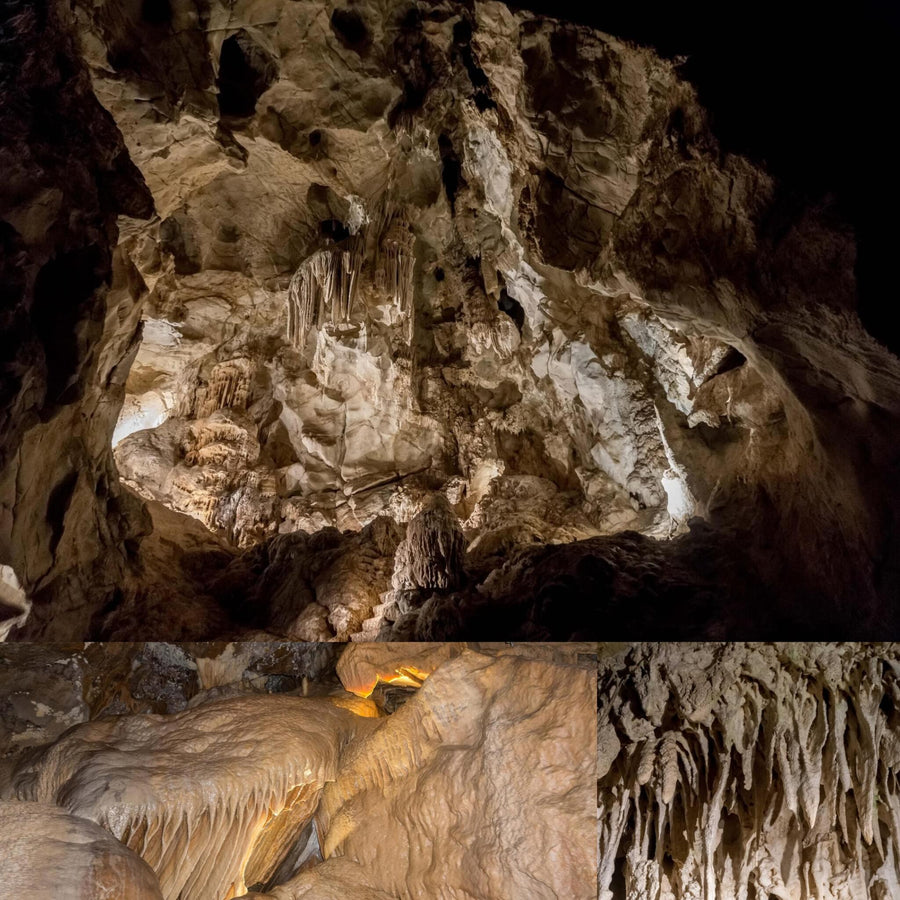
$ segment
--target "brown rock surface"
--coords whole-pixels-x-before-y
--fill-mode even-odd
[[[248,693],[216,700],[215,687],[185,711],[168,715],[107,715],[75,726],[49,744],[21,748],[0,768],[0,797],[31,809],[48,802],[106,829],[153,868],[165,899],[224,900],[235,895],[406,900],[415,896],[507,898],[587,899],[595,893],[594,788],[596,657],[584,647],[486,647],[484,653],[451,646],[441,662],[430,647],[430,676],[391,714],[381,715],[374,702],[340,692],[326,698]],[[239,669],[244,645],[228,645],[220,654],[194,658],[204,682],[226,685]],[[395,660],[422,659],[423,648],[378,645],[378,651],[394,650]],[[93,683],[103,672],[102,658],[86,664],[82,680]],[[8,840],[11,828],[0,816],[0,841]],[[191,645],[167,649],[190,659]],[[353,645],[349,663],[367,647]]]
[[[438,666],[463,652],[465,645],[449,643],[419,643],[410,642],[387,644],[356,643],[346,647],[337,663],[336,672],[344,687],[352,693],[365,697],[370,696],[378,683],[397,684],[418,687],[431,675]]]
[[[0,878],[7,896],[16,900],[99,900],[115,897],[133,900],[163,900],[153,869],[92,821],[70,815],[53,805],[0,800]]]
[[[376,730],[350,748],[337,780],[326,788],[317,818],[323,830],[325,856],[356,862],[367,876],[362,883],[402,898],[418,896],[517,898],[592,898],[595,882],[593,794],[588,790],[595,744],[592,667],[550,664],[520,656],[494,658],[468,652],[438,667],[415,696]],[[274,895],[281,898],[303,897],[304,875]],[[522,811],[541,810],[534,825]]]
[[[826,202],[806,207],[763,169],[721,148],[677,63],[616,37],[493,2],[394,5],[293,0],[145,4],[81,0],[28,6],[10,19],[16,52],[4,66],[2,189],[4,387],[0,400],[0,565],[11,567],[22,595],[0,609],[15,638],[233,638],[259,632],[295,639],[564,639],[596,637],[598,622],[658,626],[661,635],[712,637],[841,628],[863,637],[898,622],[900,538],[895,516],[900,362],[863,329],[858,316],[853,237]]]
[[[354,701],[258,696],[215,701],[170,717],[128,716],[82,724],[42,752],[30,753],[17,763],[4,793],[15,798],[56,804],[103,827],[144,859],[158,875],[164,897],[188,900],[223,897],[246,891],[245,877],[255,856],[266,857],[259,844],[273,837],[268,827],[280,815],[296,816],[301,824],[311,817],[325,782],[335,779],[340,749],[361,729],[376,708]],[[259,873],[264,881],[269,873],[264,865]]]
[[[612,647],[600,657],[598,738],[599,898],[619,898],[730,898],[764,896],[802,900],[884,900],[900,893],[900,799],[896,790],[900,748],[897,713],[900,654],[895,644],[711,644],[665,643]]]

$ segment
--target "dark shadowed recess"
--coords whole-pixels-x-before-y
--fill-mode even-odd
[[[702,103],[710,112],[714,131],[725,150],[740,153],[762,163],[804,201],[833,197],[840,215],[855,228],[858,244],[857,270],[861,319],[871,334],[900,355],[900,332],[890,303],[885,302],[885,288],[890,285],[895,228],[890,221],[900,199],[900,188],[881,166],[889,156],[891,123],[898,85],[895,57],[900,35],[900,4],[892,0],[863,0],[850,4],[795,2],[720,3],[709,0],[685,3],[582,3],[577,0],[508,0],[508,5],[580,23],[655,48],[666,57],[688,56],[680,71],[697,89]]]

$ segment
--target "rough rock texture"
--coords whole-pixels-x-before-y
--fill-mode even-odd
[[[13,756],[25,749],[49,743],[74,725],[101,717],[129,713],[176,713],[212,699],[242,693],[297,693],[305,696],[324,695],[341,690],[335,668],[341,648],[333,644],[300,644],[244,642],[237,644],[179,644],[153,643],[65,645],[10,644],[0,649],[0,758]],[[382,698],[377,692],[373,699],[378,703]]]
[[[109,445],[131,360],[139,346],[139,277],[117,242],[117,215],[148,217],[153,213],[153,202],[109,112],[98,102],[73,32],[73,14],[62,4],[7,3],[2,9],[0,71],[0,218],[0,279],[3,285],[0,322],[0,558],[12,568],[40,617],[47,609],[41,598],[54,597],[54,615],[68,636],[87,632],[92,603],[122,577],[129,550],[143,527],[138,507],[121,488]]]
[[[336,673],[347,690],[359,696],[369,697],[379,683],[407,685],[418,688],[438,666],[463,652],[465,645],[450,643],[410,643],[381,644],[359,643],[348,646],[341,655],[336,667]]]
[[[704,635],[844,627],[863,637],[898,622],[900,531],[895,523],[900,363],[861,327],[856,311],[853,237],[825,204],[806,209],[761,169],[721,151],[676,64],[611,36],[489,2],[343,5],[319,0],[254,0],[150,3],[78,0],[72,5],[23,6],[4,31],[18,58],[3,71],[4,264],[3,365],[13,378],[1,397],[0,564],[10,565],[33,610],[15,638],[232,637],[255,631],[301,639],[505,637],[544,639],[596,636],[597,621],[627,626],[672,609],[662,633]],[[214,577],[233,564],[255,578],[219,588]],[[173,512],[147,518],[130,491]],[[551,559],[560,581],[547,584],[535,559]],[[489,634],[468,630],[501,607]],[[442,508],[442,525],[417,517],[424,507]],[[317,569],[321,541],[336,569]],[[426,538],[433,524],[451,543]],[[562,584],[578,588],[567,609]],[[188,515],[216,537],[183,523]]]
[[[594,794],[589,788],[595,743],[593,658],[590,666],[556,665],[522,656],[491,657],[469,652],[440,665],[404,707],[348,750],[336,782],[326,786],[317,815],[327,865],[339,863],[351,897],[379,897],[375,890],[396,898],[431,897],[454,900],[470,897],[512,898],[593,898],[596,875],[594,856]],[[282,900],[315,895],[327,872],[324,866],[277,888],[270,896]],[[537,823],[521,813],[524,809],[540,812]]]
[[[47,804],[0,801],[0,878],[7,896],[16,900],[103,900],[116,897],[132,900],[163,900],[157,879],[148,865],[99,826],[88,820],[70,815],[58,808]]]
[[[409,900],[413,897],[560,900],[587,900],[595,894],[594,787],[596,655],[585,646],[502,646],[475,651],[452,646],[441,662],[439,648],[430,647],[431,673],[394,713],[384,716],[373,701],[345,694],[327,697],[252,695],[211,699],[178,714],[107,716],[73,727],[50,744],[23,750],[0,767],[0,797],[37,809],[39,803],[56,803],[62,810],[102,826],[153,868],[165,899],[224,900],[249,891],[251,896]],[[377,646],[383,667],[392,651],[394,670],[411,655],[407,645]],[[348,685],[368,647],[351,644],[345,652]],[[242,652],[231,645],[221,654],[217,681],[227,682],[228,656]],[[0,808],[0,842],[8,840],[11,828]],[[418,660],[425,648],[411,648]]]
[[[264,696],[218,700],[170,717],[128,716],[82,724],[45,750],[20,758],[5,789],[8,797],[57,804],[75,815],[97,822],[146,861],[157,874],[164,898],[190,900],[231,896],[246,892],[245,877],[265,882],[272,873],[263,864],[257,872],[253,861],[266,856],[264,842],[279,837],[274,820],[283,815],[304,822],[311,816],[324,783],[335,779],[340,749],[376,709],[362,700],[348,701]]]
[[[900,895],[900,798],[897,793],[897,773],[900,766],[900,649],[897,645],[811,644],[667,644],[608,647],[600,655],[598,740],[600,899],[741,900],[763,897],[797,900],[886,900]]]

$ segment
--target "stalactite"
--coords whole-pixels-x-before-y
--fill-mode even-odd
[[[900,650],[896,646],[810,645],[640,645],[601,664],[599,734],[600,900],[688,900],[743,900],[769,896],[799,900],[886,900],[897,896],[900,852]]]
[[[395,217],[387,227],[381,239],[380,256],[381,265],[379,269],[380,286],[391,296],[402,312],[410,312],[412,305],[415,238],[406,221],[401,217]]]
[[[33,756],[20,760],[0,793],[18,799],[52,803],[102,826],[147,862],[156,873],[166,900],[202,900],[239,895],[247,889],[245,879],[266,880],[310,820],[325,782],[336,778],[339,750],[360,730],[369,730],[371,723],[327,700],[277,696],[219,700],[173,716],[127,716],[82,724]]]
[[[251,383],[252,363],[248,358],[241,357],[223,362],[215,366],[206,389],[205,398],[198,410],[198,417],[203,418],[211,415],[218,410],[227,408],[238,409],[245,409],[249,398]]]
[[[288,323],[287,338],[294,347],[301,349],[312,327],[321,327],[327,315],[334,326],[350,324],[359,284],[359,276],[365,260],[365,236],[361,233],[348,239],[343,245],[318,251],[299,267],[292,278],[288,290]]]
[[[327,251],[318,251],[299,267],[292,278],[288,290],[288,341],[296,348],[302,347],[310,330],[319,325],[323,302],[324,285],[331,256]]]

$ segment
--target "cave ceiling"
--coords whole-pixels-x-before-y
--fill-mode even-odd
[[[0,516],[3,628],[16,638],[564,639],[597,637],[599,621],[658,630],[659,636],[752,636],[771,628],[848,627],[861,634],[896,619],[898,533],[893,510],[900,362],[860,321],[853,231],[824,197],[798,199],[775,159],[772,169],[722,143],[682,60],[585,25],[501,4],[135,1],[31,6],[12,20],[18,57],[3,75],[20,102],[2,109],[5,307]]]

